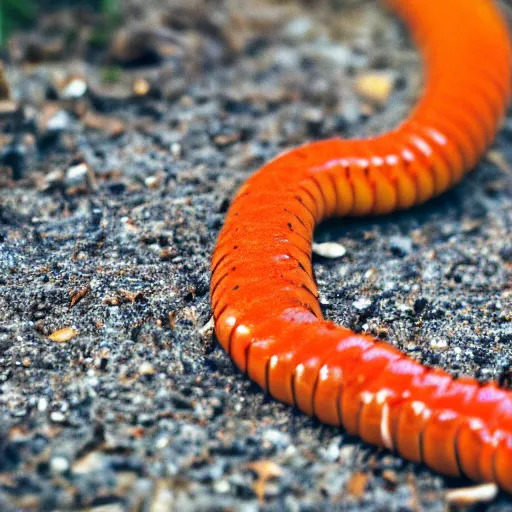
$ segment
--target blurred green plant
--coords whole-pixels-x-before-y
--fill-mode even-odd
[[[101,0],[101,11],[103,12],[108,23],[112,25],[117,25],[121,16],[121,8],[120,4],[121,0]]]
[[[107,32],[119,25],[121,17],[121,0],[11,0],[0,0],[0,46],[4,47],[10,34],[16,30],[29,28],[35,24],[39,10],[46,8],[88,6],[98,10],[104,14],[105,29]]]
[[[113,30],[121,24],[121,9],[120,4],[122,0],[100,0],[100,8],[104,18],[103,23],[99,26],[95,27],[91,35],[90,42],[93,45],[100,47],[104,47],[110,39]]]
[[[30,26],[36,19],[38,8],[38,3],[34,0],[0,0],[0,44],[4,46],[10,33],[14,30]]]
[[[122,68],[118,66],[107,66],[103,68],[101,77],[103,83],[108,84],[113,84],[119,82],[121,76],[122,76],[123,72]]]

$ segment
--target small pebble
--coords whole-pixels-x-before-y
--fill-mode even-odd
[[[446,501],[451,504],[465,507],[479,503],[487,503],[495,499],[498,493],[498,486],[494,483],[489,483],[470,487],[450,490],[446,494]]]
[[[86,163],[82,163],[68,168],[66,172],[65,182],[67,186],[72,187],[79,187],[85,185],[87,180],[89,169]]]
[[[355,92],[363,98],[379,106],[385,106],[393,90],[395,82],[395,78],[394,73],[386,71],[380,72],[368,72],[361,75],[356,79],[355,86]]]
[[[372,306],[372,302],[371,300],[367,298],[362,297],[352,303],[355,309],[359,311],[363,311],[367,310]]]
[[[64,457],[56,456],[58,457],[52,457],[50,461],[50,469],[52,473],[60,474],[64,473],[69,470],[70,466],[69,461]]]
[[[61,89],[60,94],[61,99],[76,99],[84,96],[88,88],[87,83],[85,79],[81,77],[74,77],[68,81],[66,85]]]
[[[51,421],[55,422],[56,423],[62,423],[66,420],[66,416],[61,412],[59,411],[55,411],[51,413],[50,416]]]
[[[139,369],[139,373],[142,375],[153,375],[155,374],[155,370],[153,366],[148,362],[144,362],[140,365]]]
[[[49,403],[48,405],[48,401],[46,397],[41,397],[38,401],[37,408],[39,412],[44,412],[47,410]]]
[[[347,253],[346,248],[342,245],[338,243],[332,242],[326,242],[322,243],[313,243],[312,246],[313,252],[321,257],[333,259],[342,257]]]
[[[59,132],[68,130],[72,122],[71,117],[69,113],[63,110],[59,110],[47,121],[46,125],[46,129],[49,131]]]
[[[220,494],[225,494],[229,492],[231,488],[230,483],[226,480],[222,479],[217,481],[214,484],[214,491]]]

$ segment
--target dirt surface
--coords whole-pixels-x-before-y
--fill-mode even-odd
[[[111,29],[97,13],[61,11],[42,17],[35,31],[11,37],[6,68],[12,99],[1,103],[2,172],[0,198],[0,510],[193,511],[447,510],[450,489],[472,485],[466,480],[447,479],[380,449],[373,448],[271,399],[239,373],[213,338],[208,290],[210,257],[230,199],[240,184],[265,161],[300,142],[334,136],[360,136],[392,127],[407,113],[420,89],[422,68],[400,23],[373,3],[338,1],[336,5],[255,1],[133,2],[127,2]],[[420,208],[381,219],[330,222],[317,231],[317,241],[334,241],[344,246],[347,254],[337,259],[316,258],[315,268],[326,318],[380,336],[422,362],[438,365],[457,375],[471,375],[509,385],[512,332],[512,170],[512,116],[485,160],[454,190]],[[501,493],[491,503],[470,506],[470,510],[512,510],[512,499]],[[382,85],[391,85],[390,94],[376,95],[375,71]]]

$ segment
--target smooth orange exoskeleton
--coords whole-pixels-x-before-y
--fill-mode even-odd
[[[276,158],[248,180],[234,198],[216,246],[212,261],[211,295],[217,338],[239,367],[269,393],[330,425],[339,425],[368,442],[387,447],[413,461],[421,461],[440,473],[496,483],[512,493],[512,393],[493,384],[481,385],[474,379],[454,379],[445,372],[422,366],[385,343],[323,320],[311,260],[311,243],[315,225],[328,216],[383,214],[424,202],[455,184],[477,163],[493,139],[506,110],[511,90],[511,47],[506,26],[493,0],[390,0],[391,7],[405,20],[422,52],[427,72],[425,92],[410,117],[392,132],[369,140],[331,140],[304,145]]]

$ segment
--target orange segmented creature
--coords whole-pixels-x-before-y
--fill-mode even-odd
[[[392,0],[388,3],[407,23],[422,52],[427,74],[424,94],[408,119],[392,132],[367,140],[330,140],[304,145],[276,158],[251,177],[234,197],[212,259],[211,297],[217,337],[239,368],[271,395],[331,425],[339,425],[368,442],[387,447],[409,460],[422,462],[441,473],[495,483],[512,493],[512,393],[492,383],[484,385],[473,379],[455,379],[443,371],[425,367],[388,344],[323,320],[310,255],[314,226],[327,217],[383,214],[422,203],[457,183],[477,163],[496,134],[511,94],[511,47],[505,23],[493,0]]]

